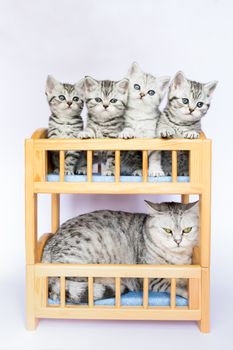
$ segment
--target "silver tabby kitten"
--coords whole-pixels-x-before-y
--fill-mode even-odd
[[[52,113],[49,119],[48,138],[77,138],[80,131],[83,131],[83,122],[81,115],[84,103],[84,79],[75,84],[71,84],[61,83],[49,75],[46,84],[46,93],[50,109]],[[81,152],[67,151],[65,154],[65,175],[73,175],[77,170],[77,166],[81,155],[84,156]],[[59,163],[58,152],[52,152],[52,162],[56,172],[58,173]]]
[[[84,214],[69,220],[62,225],[54,236],[47,241],[43,253],[42,262],[47,263],[101,264],[191,264],[193,247],[198,243],[199,227],[199,209],[198,202],[189,204],[173,203],[164,203],[158,204],[146,202],[149,208],[149,215],[144,214],[105,210]],[[87,280],[80,278],[66,278],[66,300],[73,303],[87,302]],[[96,278],[94,285],[94,296],[95,300],[115,295],[115,285],[113,279]],[[170,291],[170,280],[164,279],[151,279],[149,287],[151,291]],[[132,291],[139,291],[142,287],[142,282],[134,279],[122,279],[121,292]],[[49,278],[49,296],[56,300],[59,296],[59,278]],[[177,280],[177,294],[187,298],[186,280]]]
[[[170,86],[168,96],[168,103],[159,119],[157,130],[157,137],[169,138],[173,137],[194,139],[199,137],[201,130],[201,120],[206,114],[210,106],[212,95],[217,85],[217,81],[213,81],[208,83],[201,83],[187,79],[180,70],[176,75]],[[178,156],[179,158],[178,175],[188,175],[188,156],[187,152],[179,152]],[[170,152],[162,152],[162,167],[166,175],[171,175],[171,156]]]
[[[135,61],[131,67],[128,74],[130,82],[129,87],[129,97],[127,107],[125,114],[125,129],[120,133],[120,137],[127,139],[128,138],[155,138],[156,134],[156,127],[159,116],[160,115],[159,106],[169,83],[170,77],[165,76],[163,77],[154,77],[153,75],[143,72],[137,63]],[[141,175],[142,169],[141,160],[136,152],[126,152],[124,161],[122,163],[123,173],[130,174],[133,170],[133,175]],[[154,162],[161,163],[157,161],[157,156],[160,153],[154,152],[149,154],[149,176],[157,176],[162,170],[155,166]],[[136,156],[141,161],[134,161]],[[127,163],[129,169],[125,168]]]
[[[98,81],[88,76],[85,79],[86,103],[88,111],[87,127],[84,131],[80,133],[79,137],[84,138],[117,138],[124,127],[124,115],[128,97],[128,79],[123,79],[119,81],[114,81],[106,80]],[[102,154],[102,159],[106,158],[106,169],[101,173],[104,175],[114,175],[114,152],[107,152],[106,154]]]

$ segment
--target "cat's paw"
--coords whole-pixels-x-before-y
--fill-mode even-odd
[[[78,138],[85,139],[93,138],[95,137],[93,132],[89,131],[87,131],[83,130],[85,131],[80,131],[78,135]]]
[[[148,171],[148,175],[152,177],[161,177],[165,176],[165,174],[162,169],[157,169],[159,170],[150,170]]]
[[[162,138],[170,138],[174,137],[175,133],[173,129],[167,128],[161,128],[158,132],[158,136]]]
[[[193,130],[192,132],[192,130],[190,131],[184,132],[183,137],[184,135],[184,138],[192,139],[196,139],[199,138],[200,134],[197,132]]]
[[[188,297],[188,293],[187,289],[181,288],[182,287],[177,287],[176,292],[176,294],[182,297],[187,299]]]
[[[134,176],[142,176],[142,170],[140,169],[135,170],[132,174]]]
[[[118,136],[119,138],[128,139],[135,138],[135,134],[133,129],[127,128],[125,129],[121,132],[120,132]]]
[[[87,173],[87,168],[86,167],[82,167],[76,170],[76,174],[81,175],[86,175]]]
[[[114,176],[114,172],[111,170],[104,170],[102,173],[103,176]]]
[[[72,170],[67,169],[66,171],[65,169],[65,175],[74,175],[74,171]]]

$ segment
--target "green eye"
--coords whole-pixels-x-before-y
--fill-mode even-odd
[[[184,104],[188,104],[189,103],[189,99],[185,98],[182,98],[183,105]]]
[[[184,229],[183,228],[183,233],[190,233],[192,229],[192,227],[188,227]]]
[[[169,234],[172,234],[172,230],[168,228],[163,228],[164,231]]]
[[[59,98],[62,102],[63,101],[65,100],[65,96],[64,95],[60,95]]]

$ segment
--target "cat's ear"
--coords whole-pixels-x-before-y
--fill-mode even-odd
[[[158,79],[158,85],[161,92],[165,92],[165,91],[168,86],[170,81],[170,77],[168,76],[162,76],[164,77],[160,77],[156,78]]]
[[[78,93],[79,97],[80,97],[84,98],[85,94],[85,78],[82,79],[78,82],[75,84],[74,83],[75,89]]]
[[[139,75],[141,75],[143,73],[141,69],[138,64],[139,63],[133,62],[128,72],[128,76]]]
[[[199,215],[199,201],[195,201],[197,202],[187,203],[189,204],[184,204],[185,208],[185,211],[195,213],[197,215]]]
[[[55,78],[50,75],[48,75],[46,82],[46,92],[47,94],[51,94],[55,87],[55,86],[60,84]]]
[[[156,215],[163,212],[162,204],[160,203],[155,203],[145,200],[146,205],[147,204],[149,215]]]
[[[212,81],[208,83],[204,84],[204,89],[208,97],[210,97],[213,93],[217,86],[218,82],[219,81],[214,81],[216,80]]]
[[[186,83],[187,83],[187,80],[183,72],[182,71],[178,71],[175,76],[173,80],[173,85],[175,88],[179,88]]]
[[[116,83],[116,86],[118,90],[121,94],[126,94],[128,90],[129,84],[129,80],[126,78],[125,78],[121,80]]]
[[[86,76],[84,80],[85,80],[84,84],[85,86],[86,92],[89,93],[93,91],[97,88],[98,84],[99,84],[98,81],[89,76]]]

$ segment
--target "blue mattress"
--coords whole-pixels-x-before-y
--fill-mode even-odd
[[[170,306],[170,293],[162,292],[149,292],[148,299],[148,305],[151,306]],[[143,304],[143,292],[139,291],[140,292],[129,292],[125,294],[121,295],[121,306],[142,306]],[[115,298],[110,298],[106,299],[103,299],[95,301],[94,305],[107,306],[114,306],[115,304]],[[176,296],[176,306],[188,306],[188,299],[184,298],[180,296]],[[59,300],[56,300],[48,299],[48,304],[51,305],[59,305]],[[66,303],[70,305],[72,304],[70,303]]]
[[[65,182],[87,182],[87,176],[85,175],[66,175],[65,178]],[[129,183],[139,183],[143,181],[143,180],[142,176],[120,176],[120,182]],[[92,181],[95,182],[114,182],[115,180],[114,176],[105,176],[93,174]],[[172,182],[172,177],[170,176],[158,177],[154,177],[150,176],[149,178],[148,176],[148,182],[151,183]],[[52,182],[59,182],[60,176],[56,174],[48,174],[47,179],[47,181]],[[178,176],[177,178],[177,182],[184,183],[184,182],[188,182],[190,181],[188,176]]]

